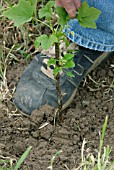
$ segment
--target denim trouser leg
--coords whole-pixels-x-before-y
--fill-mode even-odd
[[[101,51],[114,51],[114,0],[87,0],[87,1],[89,4],[89,6],[97,8],[102,12],[96,22],[97,26],[97,29],[86,28],[82,28],[79,24],[76,18],[69,21],[69,27],[66,26],[64,30],[64,31],[70,40],[81,46],[91,49]],[[82,1],[83,3],[83,0]]]

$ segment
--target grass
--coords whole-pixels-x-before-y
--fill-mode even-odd
[[[82,160],[80,164],[77,168],[73,168],[72,170],[114,170],[114,161],[110,161],[111,148],[108,146],[103,148],[103,143],[105,135],[108,119],[108,116],[106,116],[104,124],[102,128],[102,131],[100,139],[99,149],[98,154],[94,156],[92,153],[90,153],[86,156],[84,155],[85,147],[86,142],[84,138],[81,151],[81,158]],[[50,167],[49,165],[48,169],[53,170],[54,170],[54,162],[57,157],[61,155],[59,154],[63,152],[61,150],[57,152],[52,158],[50,162]],[[71,170],[69,169],[68,168],[67,166],[67,169],[68,170]]]
[[[103,143],[105,135],[108,119],[108,116],[107,115],[102,129],[102,133],[101,135],[99,149],[98,154],[95,158],[95,156],[92,155],[94,154],[87,155],[87,157],[84,156],[84,147],[86,143],[84,139],[84,142],[83,140],[82,151],[81,155],[82,161],[79,167],[77,168],[72,169],[75,170],[114,170],[114,161],[111,162],[110,159],[111,148],[108,145],[106,148],[105,146],[103,151],[103,147]]]
[[[21,165],[22,164],[29,153],[32,147],[30,145],[27,150],[26,150],[18,161],[14,167],[13,164],[13,160],[11,158],[9,159],[10,158],[6,159],[5,158],[0,160],[0,164],[2,164],[2,166],[0,166],[0,170],[18,170]]]
[[[97,155],[95,156],[91,153],[85,156],[84,154],[86,141],[85,140],[84,138],[81,151],[81,158],[82,160],[80,164],[77,168],[73,168],[72,170],[114,170],[114,161],[110,161],[111,148],[108,146],[103,148],[103,143],[105,136],[106,129],[108,120],[108,116],[106,116],[105,121],[102,128],[102,131],[100,139],[99,150]],[[16,164],[17,165],[13,166],[13,160],[10,158],[5,159],[5,158],[0,160],[0,170],[18,170],[21,165],[22,164],[29,153],[32,147],[30,146],[23,154]],[[62,150],[58,150],[52,158],[50,162],[50,167],[49,165],[48,169],[53,170],[54,170],[54,163],[56,158],[59,157],[62,152]],[[67,170],[70,170],[68,167],[67,168]]]

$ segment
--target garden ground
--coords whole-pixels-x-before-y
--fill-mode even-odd
[[[54,113],[54,109],[48,106],[44,106],[38,110],[32,112],[31,117],[24,114],[16,108],[13,102],[13,95],[20,77],[30,61],[30,57],[35,55],[33,43],[35,36],[40,32],[40,33],[44,32],[48,34],[49,30],[45,28],[40,27],[40,31],[39,29],[33,26],[27,24],[26,27],[22,27],[21,30],[14,27],[12,22],[8,21],[3,18],[0,24],[0,38],[4,40],[3,43],[3,54],[4,56],[1,63],[2,69],[0,73],[2,79],[0,80],[1,84],[0,102],[0,159],[8,159],[18,160],[26,149],[30,146],[33,146],[29,154],[23,164],[20,170],[44,170],[50,165],[50,161],[55,153],[60,150],[63,151],[55,161],[54,166],[54,170],[72,170],[73,168],[78,166],[81,161],[81,150],[83,141],[85,138],[86,142],[84,154],[87,156],[91,153],[96,155],[99,148],[99,144],[101,131],[106,115],[110,116],[109,117],[108,124],[104,142],[104,146],[108,145],[112,147],[111,160],[114,160],[114,54],[88,75],[83,81],[78,89],[74,100],[70,106],[62,113],[62,121],[56,121],[56,124],[54,125],[55,116]]]
[[[61,122],[56,122],[56,125],[54,127],[54,110],[48,106],[44,106],[40,109],[32,112],[31,116],[26,115],[17,110],[12,101],[12,95],[13,91],[16,86],[21,75],[27,64],[26,60],[22,58],[17,62],[11,62],[7,68],[7,83],[9,91],[5,96],[5,98],[0,105],[0,158],[10,158],[18,160],[26,149],[30,146],[32,146],[32,150],[26,159],[22,167],[22,169],[26,168],[32,170],[44,170],[50,165],[50,161],[52,157],[58,150],[62,150],[62,152],[55,162],[54,166],[54,170],[64,170],[68,168],[71,170],[72,168],[76,167],[81,160],[81,149],[84,138],[85,138],[87,142],[85,146],[85,155],[92,153],[96,154],[99,146],[100,134],[103,123],[107,114],[109,115],[109,119],[106,133],[105,135],[104,146],[109,145],[112,147],[111,159],[114,160],[114,86],[113,82],[114,74],[114,57],[110,57],[107,61],[105,61],[88,76],[84,80],[81,84],[78,90],[75,98],[71,105],[62,113],[62,118]]]

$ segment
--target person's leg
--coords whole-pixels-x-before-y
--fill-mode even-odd
[[[77,19],[70,20],[68,25],[65,27],[64,31],[69,39],[77,44],[86,48],[92,49],[94,50],[103,51],[107,52],[114,51],[114,13],[114,1],[112,0],[93,0],[87,0],[88,3],[90,7],[94,7],[98,9],[102,12],[98,19],[96,21],[97,29],[84,28],[80,26]],[[84,0],[82,0],[83,3]]]

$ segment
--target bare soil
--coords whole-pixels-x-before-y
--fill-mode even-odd
[[[81,149],[84,138],[85,138],[87,142],[85,146],[85,155],[92,152],[95,156],[99,147],[99,143],[102,125],[103,125],[106,115],[110,116],[109,117],[108,124],[104,142],[104,146],[110,145],[112,148],[111,159],[114,160],[114,86],[113,82],[114,74],[114,57],[110,57],[105,61],[98,67],[88,76],[84,80],[81,84],[77,91],[76,97],[72,103],[62,114],[62,121],[56,121],[56,125],[54,125],[55,116],[54,113],[54,109],[46,105],[39,109],[32,112],[31,116],[28,116],[17,110],[13,103],[12,97],[10,95],[16,86],[23,71],[28,64],[25,59],[19,59],[19,62],[14,61],[10,63],[7,69],[7,82],[9,91],[4,100],[0,104],[0,157],[10,158],[18,160],[26,149],[30,146],[32,146],[31,152],[27,157],[20,169],[23,170],[26,168],[28,170],[45,170],[50,165],[50,161],[52,157],[58,150],[63,150],[59,157],[55,161],[54,166],[54,170],[64,170],[68,168],[71,170],[72,168],[77,167],[81,160]]]

